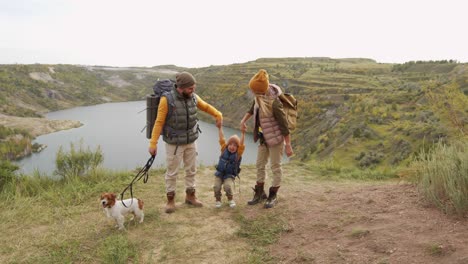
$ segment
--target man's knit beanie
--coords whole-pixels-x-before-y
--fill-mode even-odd
[[[236,135],[231,136],[228,140],[227,143],[227,145],[228,145],[232,143],[235,143],[239,148],[240,144],[240,140],[238,136]]]
[[[182,89],[185,88],[193,86],[196,82],[196,81],[193,75],[187,72],[176,73],[176,83],[177,87]]]
[[[269,76],[265,69],[261,69],[252,77],[249,83],[249,87],[252,91],[253,93],[260,94],[264,94],[267,90],[269,86]]]

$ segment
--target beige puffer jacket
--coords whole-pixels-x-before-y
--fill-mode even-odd
[[[273,102],[278,99],[278,97],[282,92],[281,88],[274,84],[270,84],[266,94],[264,95],[255,95],[254,116],[256,118],[258,113],[259,121],[262,133],[266,143],[269,146],[274,146],[284,142],[284,138],[281,132],[278,122],[274,117],[273,112]]]

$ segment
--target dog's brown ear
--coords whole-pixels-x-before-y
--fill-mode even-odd
[[[112,199],[116,199],[116,197],[117,197],[115,193],[111,193],[110,196]]]

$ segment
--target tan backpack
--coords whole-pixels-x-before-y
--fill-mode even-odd
[[[298,104],[297,100],[292,94],[288,93],[284,93],[279,96],[280,101],[282,102],[283,106],[285,112],[288,125],[288,127],[291,132],[296,129],[298,116],[298,110],[297,106]]]

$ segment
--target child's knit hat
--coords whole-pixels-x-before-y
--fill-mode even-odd
[[[251,79],[249,83],[249,87],[252,91],[253,93],[258,94],[264,94],[267,90],[269,86],[269,76],[265,69],[260,69]]]
[[[234,135],[230,137],[227,142],[227,146],[232,143],[235,143],[239,148],[240,144],[240,140],[238,136],[236,135]]]

